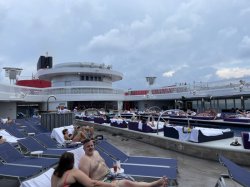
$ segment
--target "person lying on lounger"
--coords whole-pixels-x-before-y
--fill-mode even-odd
[[[72,139],[73,142],[81,142],[85,140],[87,138],[86,133],[84,127],[76,126],[75,125]]]
[[[84,134],[86,134],[85,129],[84,127],[75,126],[74,129],[74,130],[73,134],[69,134],[69,133],[68,129],[63,129],[62,133],[63,133],[64,140],[68,141],[71,140],[73,141],[71,142],[81,142],[87,138],[88,137]]]
[[[5,123],[10,124],[14,123],[14,121],[9,117],[7,117],[7,122]]]
[[[155,121],[153,120],[151,121],[147,121],[147,125],[151,127],[155,127]]]
[[[155,127],[155,121],[153,117],[154,116],[149,116],[146,122],[147,125],[151,127]],[[143,123],[144,123],[144,122],[143,121]]]
[[[0,136],[0,144],[4,143],[5,141],[6,143],[6,139],[4,138],[3,137],[3,136]]]
[[[166,177],[162,177],[161,179],[151,182],[138,182],[134,181],[134,179],[128,175],[123,174],[121,175],[113,176],[109,168],[106,164],[104,160],[100,155],[94,148],[94,144],[93,140],[87,139],[82,143],[84,144],[83,148],[84,148],[85,153],[81,158],[79,164],[79,169],[85,173],[88,176],[94,180],[105,181],[110,183],[116,187],[166,187],[167,185],[167,179]],[[118,177],[120,178],[115,178]]]
[[[94,137],[94,128],[89,126],[85,126],[87,127],[83,127],[83,132],[84,132],[86,137],[89,139],[93,139]]]
[[[66,140],[72,140],[73,136],[72,134],[69,134],[68,129],[63,129],[62,131],[64,138],[64,140],[68,141]]]
[[[74,130],[73,134],[72,141],[77,142],[81,142],[85,140],[86,138],[91,139],[95,138],[94,137],[94,129],[93,127],[85,126],[79,127],[81,126],[74,126]]]

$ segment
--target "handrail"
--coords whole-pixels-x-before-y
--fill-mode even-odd
[[[159,107],[157,106],[151,106],[153,107],[149,107],[149,108],[145,110],[146,112],[151,110],[154,109],[159,109],[159,111],[163,110]]]
[[[164,114],[170,110],[166,110],[162,112],[158,118],[157,123],[157,134],[158,136],[159,128],[159,122],[163,114]],[[163,120],[165,121],[164,118]]]
[[[163,114],[164,114],[170,110],[166,110],[162,112],[158,118],[157,123],[157,134],[158,136],[159,128],[158,130],[159,126],[159,122]],[[186,116],[185,114],[185,116],[187,119],[188,127],[190,127],[190,119],[187,114]],[[163,118],[162,119],[165,121]]]

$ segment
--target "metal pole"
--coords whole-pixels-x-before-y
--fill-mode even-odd
[[[164,111],[163,111],[158,118],[157,123],[157,134],[158,136],[159,128],[158,130],[159,126],[159,122],[163,114],[166,114],[164,113],[168,112],[168,110]],[[163,120],[165,121],[164,118]]]

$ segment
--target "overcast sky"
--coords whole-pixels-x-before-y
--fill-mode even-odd
[[[113,69],[122,72],[124,76],[123,80],[114,84],[115,88],[129,89],[127,88],[138,89],[149,88],[144,77],[149,76],[157,76],[155,87],[160,87],[182,82],[193,83],[193,81],[214,81],[231,78],[237,78],[250,75],[250,0],[128,0],[124,1],[118,0],[0,0],[0,82],[9,81],[4,76],[3,67],[14,67],[23,68],[21,76],[29,78],[36,73],[37,61],[40,55],[45,55],[46,51],[52,56],[55,64],[74,61],[102,63],[112,65]]]

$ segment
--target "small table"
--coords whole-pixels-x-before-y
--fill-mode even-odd
[[[41,156],[43,153],[43,151],[33,151],[29,153],[33,156],[41,157]]]
[[[34,136],[35,134],[33,131],[32,133],[28,133],[28,136]]]
[[[22,126],[18,126],[21,128],[26,128],[28,126],[20,125]]]
[[[116,171],[115,173],[113,168],[110,168],[110,170],[111,172],[116,174],[123,173],[124,173],[124,169],[123,168],[117,169],[117,173]]]

